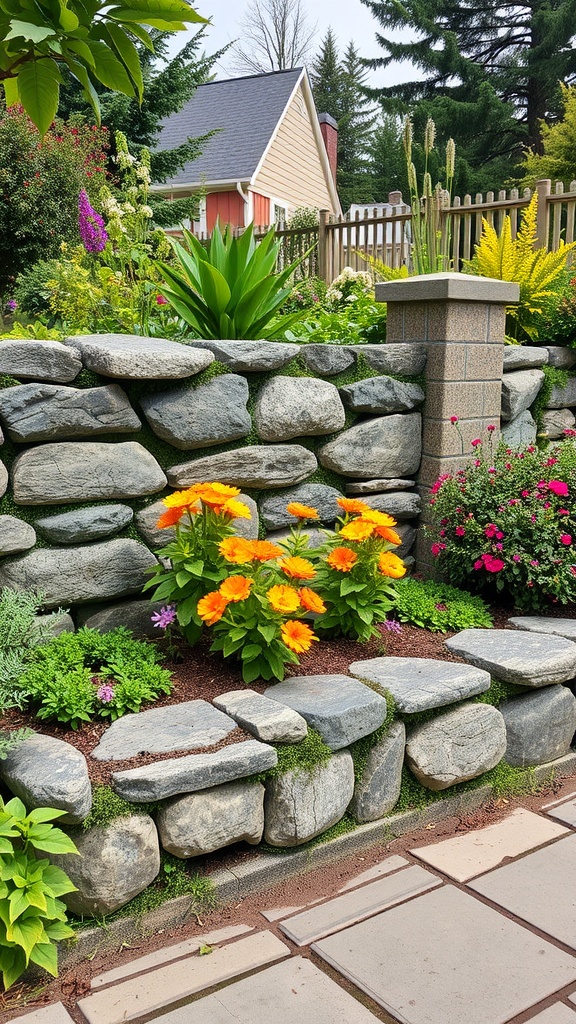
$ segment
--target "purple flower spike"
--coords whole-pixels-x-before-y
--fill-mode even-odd
[[[402,628],[400,623],[398,621],[390,619],[386,619],[382,624],[384,629],[390,632],[398,634],[402,632]]]
[[[114,691],[112,686],[108,684],[103,684],[98,688],[96,696],[103,703],[107,703],[111,702],[114,698]]]
[[[152,613],[151,620],[156,628],[157,627],[165,630],[169,626],[176,620],[176,611],[175,606],[169,605],[161,608],[160,612]]]
[[[84,247],[88,253],[97,253],[103,250],[108,240],[108,236],[103,219],[92,207],[85,189],[80,191],[78,202],[78,225],[80,234]]]

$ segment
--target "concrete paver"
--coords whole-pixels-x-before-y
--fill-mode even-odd
[[[530,1019],[526,1024],[576,1024],[576,1013],[563,1003],[557,1003],[550,1007]]]
[[[576,835],[572,833],[545,848],[487,874],[469,883],[470,887],[529,923],[576,950]]]
[[[415,864],[392,875],[384,877],[358,889],[352,890],[316,907],[310,908],[281,923],[281,930],[291,939],[299,945],[307,944],[322,936],[342,930],[384,909],[441,884],[441,879]]]
[[[117,1024],[155,1012],[207,988],[285,957],[289,954],[289,948],[275,936],[268,932],[259,932],[215,950],[210,955],[189,957],[156,969],[142,976],[134,977],[111,987],[99,990],[78,1002],[78,1007],[90,1024]]]
[[[576,796],[570,799],[562,802],[557,802],[553,805],[549,807],[543,808],[547,814],[555,819],[576,828]]]
[[[270,1020],[278,1020],[285,1024],[369,1024],[375,1024],[377,1018],[350,994],[341,988],[308,960],[296,957],[268,969],[255,976],[234,983],[219,991],[162,1016],[160,1024],[249,1024],[269,1024]]]
[[[403,1024],[479,1024],[506,1024],[512,1017],[576,980],[576,959],[453,886],[444,886],[313,944],[312,949],[332,966],[374,999]]]
[[[341,893],[346,892],[363,884],[390,873],[408,865],[410,863],[405,858],[398,855],[393,855],[371,868],[365,871],[351,879],[338,891]]]
[[[420,859],[458,881],[463,882],[499,865],[506,857],[514,857],[540,846],[555,838],[568,833],[567,829],[523,808],[517,808],[506,818],[491,825],[425,847],[413,848],[410,852]]]
[[[72,1019],[61,1002],[57,1002],[13,1019],[15,1024],[20,1021],[24,1024],[74,1024]]]

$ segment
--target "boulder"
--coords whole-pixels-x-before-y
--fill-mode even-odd
[[[327,381],[304,377],[277,376],[267,381],[259,391],[254,408],[254,422],[257,433],[264,441],[283,441],[299,436],[317,436],[333,433],[342,429],[345,423],[345,412],[337,388]]]
[[[410,731],[406,746],[406,763],[419,781],[428,789],[439,791],[476,777],[493,768],[502,758],[506,749],[506,731],[502,714],[492,705],[480,703],[465,703],[434,718]]]
[[[382,494],[372,494],[364,497],[364,501],[373,509],[384,512],[399,520],[413,519],[421,513],[422,505],[420,495],[414,492],[400,491],[396,492],[386,492]]]
[[[562,409],[547,410],[542,413],[540,429],[540,434],[550,440],[555,440],[563,437],[565,431],[574,429],[576,422],[576,418],[572,412],[568,409]]]
[[[166,477],[155,459],[143,446],[136,442],[107,443],[101,442],[59,442],[31,448],[18,455],[13,464],[13,487],[15,503],[24,505],[59,504],[107,499],[118,499],[143,496],[160,491],[166,486]]]
[[[262,340],[233,340],[229,341],[217,340],[206,340],[194,343],[197,347],[210,350],[213,354],[214,358],[235,372],[266,372],[283,368],[291,359],[300,354],[301,350],[300,345]]]
[[[387,704],[385,698],[349,676],[333,674],[291,677],[266,689],[265,695],[296,711],[319,733],[326,744],[333,750],[337,750],[373,732],[383,724],[387,714]]]
[[[80,855],[68,854],[62,855],[50,854],[50,860],[64,870],[78,890],[62,897],[69,910],[79,916],[106,915],[123,906],[151,884],[160,871],[160,853],[157,830],[151,817],[144,814],[115,818],[108,826],[98,826],[86,831],[73,829],[71,835]]]
[[[394,549],[394,553],[404,559],[415,543],[417,532],[414,526],[408,523],[399,523],[394,529],[400,535],[402,544]]]
[[[427,355],[425,346],[412,343],[389,343],[387,344],[375,344],[361,345],[361,354],[371,368],[383,374],[394,374],[410,376],[417,376],[424,370]]]
[[[323,832],[342,818],[353,795],[354,787],[354,769],[351,754],[343,750],[331,757],[329,762],[310,771],[293,770],[266,781],[264,840],[270,845],[277,847],[294,847],[306,842]]]
[[[354,793],[349,809],[356,821],[362,823],[376,820],[383,817],[395,806],[400,794],[406,735],[404,723],[396,721],[392,723],[385,735],[370,749],[361,777],[355,784]]]
[[[476,667],[432,659],[391,657],[387,656],[353,662],[348,670],[352,676],[369,683],[375,683],[390,693],[399,711],[407,715],[451,704],[487,691],[491,685],[490,673]]]
[[[33,527],[17,517],[8,514],[4,515],[0,515],[0,556],[5,556],[27,550],[35,545],[36,541],[36,533]]]
[[[138,599],[103,605],[88,604],[79,608],[76,613],[77,624],[105,633],[122,626],[126,627],[135,637],[156,639],[161,635],[161,631],[153,623],[151,617],[154,612],[159,612],[166,602],[155,602],[148,599]]]
[[[217,480],[223,483],[256,488],[280,488],[301,482],[315,472],[317,464],[314,454],[302,446],[294,444],[287,445],[251,445],[227,452],[205,456],[189,462],[176,465],[167,470],[169,485],[177,487],[187,487],[194,483],[210,480]]]
[[[385,414],[410,411],[423,402],[425,397],[423,390],[415,383],[404,383],[384,375],[380,375],[343,386],[339,390],[345,405],[354,411],[375,414]]]
[[[328,485],[316,483],[304,483],[293,489],[280,492],[263,497],[260,502],[260,514],[267,530],[281,529],[296,525],[296,519],[286,511],[286,506],[293,501],[318,509],[320,522],[333,524],[338,515],[342,515],[342,511],[337,504],[337,499],[341,497],[341,492]]]
[[[507,742],[505,759],[510,765],[521,767],[546,763],[569,753],[576,728],[576,698],[566,686],[554,685],[514,698],[501,704],[499,710],[503,716],[506,728]]]
[[[236,727],[234,720],[204,700],[199,699],[125,715],[112,723],[102,736],[98,744],[91,752],[91,757],[100,761],[126,760],[139,755],[164,753],[212,747],[227,737]]]
[[[352,481],[346,484],[346,493],[354,495],[365,495],[374,494],[379,496],[381,492],[386,492],[412,489],[416,484],[415,480],[393,478],[391,479],[379,479],[363,481]]]
[[[4,758],[0,758],[0,777],[14,795],[20,798],[29,810],[41,807],[49,807],[65,811],[66,815],[58,821],[77,824],[89,815],[92,803],[92,793],[85,756],[79,750],[62,740],[36,733],[12,748]]]
[[[344,476],[365,479],[383,476],[398,476],[409,475],[418,469],[421,456],[421,417],[419,413],[407,413],[375,418],[356,424],[322,447],[318,454],[321,465]]]
[[[36,616],[36,623],[51,636],[57,636],[64,632],[75,632],[75,627],[74,622],[70,614],[66,612],[55,611],[47,614]]]
[[[116,384],[95,388],[81,389],[45,383],[30,383],[0,391],[0,415],[6,426],[9,437],[14,441],[25,442],[79,438],[111,433],[131,433],[140,429],[141,422],[132,408],[125,392]]]
[[[189,795],[179,797],[161,805],[156,820],[162,846],[165,850],[182,859],[204,855],[240,841],[256,844],[261,841],[264,825],[264,786],[260,783],[251,784],[234,782]]]
[[[321,344],[313,343],[299,347],[299,355],[309,370],[321,377],[329,377],[341,373],[354,364],[354,355],[352,350],[339,345]]]
[[[9,477],[8,472],[4,464],[0,459],[0,498],[4,495],[7,489],[8,485]]]
[[[519,416],[523,411],[528,409],[538,395],[544,381],[544,374],[542,370],[536,369],[516,371],[504,374],[502,385],[502,420],[512,420]]]
[[[568,370],[573,368],[576,364],[576,353],[574,349],[563,346],[545,346],[548,353],[548,364],[556,368]]]
[[[576,406],[576,377],[570,377],[565,386],[554,386],[552,390],[546,405],[546,409],[558,409],[566,407],[572,407]]]
[[[251,689],[229,691],[214,699],[214,705],[233,719],[240,726],[263,742],[295,744],[304,739],[308,731],[305,719],[299,714],[274,700]]]
[[[34,590],[42,593],[44,607],[50,608],[139,593],[149,577],[147,570],[156,564],[156,559],[146,547],[138,542],[127,538],[118,538],[85,546],[62,549],[37,548],[20,558],[3,562],[0,567],[0,587],[8,587],[18,590]]]
[[[106,377],[134,380],[149,379],[180,379],[196,374],[207,367],[214,359],[210,352],[165,339],[117,334],[96,334],[66,338],[65,344],[81,358],[84,366]]]
[[[560,636],[570,640],[576,641],[576,619],[570,618],[543,616],[515,616],[509,618],[508,621],[511,625],[520,630],[551,635]]]
[[[522,448],[534,443],[537,436],[537,425],[529,410],[526,409],[513,419],[508,422],[503,423],[501,431],[501,436],[508,446],[514,448]]]
[[[472,664],[485,669],[496,679],[536,688],[572,679],[576,674],[576,646],[572,641],[556,636],[539,635],[502,629],[466,629],[445,642],[448,649]]]
[[[182,386],[141,396],[140,403],[147,420],[155,434],[180,450],[190,450],[217,445],[246,437],[252,429],[252,421],[246,407],[249,396],[248,384],[246,378],[230,373],[215,378],[204,384],[193,387]]]
[[[36,522],[36,527],[44,538],[52,543],[63,544],[72,544],[100,539],[121,530],[132,521],[134,513],[129,506],[118,504],[113,504],[87,508],[81,508],[68,512],[40,518]]]
[[[167,510],[162,501],[157,501],[138,512],[135,518],[138,529],[149,546],[155,550],[163,547],[174,540],[176,536],[176,530],[171,527],[160,529],[156,525],[162,513]],[[244,494],[240,494],[237,498],[250,508],[252,519],[238,518],[231,521],[231,525],[237,535],[250,539],[257,539],[259,531],[259,523],[258,506],[253,499]]]
[[[54,341],[38,341],[22,339],[3,339],[0,348],[0,374],[8,374],[18,379],[28,379],[66,383],[75,379],[82,368],[82,363],[78,354],[67,348],[64,344]]]
[[[503,352],[503,367],[505,372],[523,369],[538,368],[548,363],[549,359],[549,352],[547,348],[540,348],[518,345],[505,345]]]

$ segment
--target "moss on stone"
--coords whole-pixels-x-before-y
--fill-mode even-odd
[[[309,726],[307,736],[297,744],[273,744],[278,754],[278,762],[276,766],[251,778],[264,782],[269,779],[276,778],[291,772],[302,774],[312,771],[318,767],[327,764],[332,755],[332,751],[324,742],[319,733]]]

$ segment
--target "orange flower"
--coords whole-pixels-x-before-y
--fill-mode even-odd
[[[310,506],[305,505],[298,502],[291,502],[285,507],[288,513],[298,519],[319,519],[319,515],[318,510]]]
[[[351,499],[342,497],[337,499],[337,503],[346,513],[362,513],[370,507],[366,503],[359,499]]]
[[[211,626],[218,622],[222,617],[228,603],[225,599],[219,592],[215,591],[208,594],[199,601],[197,607],[197,612],[202,621]]]
[[[289,620],[281,626],[281,637],[284,644],[291,650],[298,654],[304,653],[310,649],[312,641],[317,641],[318,639],[308,625],[296,620]]]
[[[198,501],[198,497],[195,493],[193,487],[182,491],[177,491],[172,494],[167,496],[162,499],[163,504],[168,508],[178,507],[183,509],[188,508],[194,513],[199,511]]]
[[[379,570],[383,575],[395,578],[402,578],[406,573],[406,568],[401,558],[392,552],[387,551],[380,554],[378,566]]]
[[[395,519],[389,515],[380,511],[373,509],[367,507],[361,516],[362,520],[369,522],[375,525],[387,527],[393,527],[397,525],[397,523]]]
[[[375,535],[395,545],[400,545],[402,541],[398,533],[394,530],[385,526],[375,526]]]
[[[235,576],[231,576],[224,580],[220,586],[219,591],[220,595],[228,602],[237,602],[245,600],[249,595],[254,580],[240,575]]]
[[[275,544],[265,540],[255,540],[250,542],[249,541],[252,553],[252,559],[260,561],[267,561],[280,556],[284,554],[283,550]]]
[[[254,557],[252,549],[252,543],[244,538],[235,536],[225,538],[220,542],[219,547],[220,552],[227,561],[238,564],[244,564],[252,561]]]
[[[216,482],[206,482],[193,485],[190,489],[196,493],[196,496],[209,503],[223,504],[228,498],[235,498],[241,493],[238,487],[226,485]]]
[[[284,614],[290,614],[297,610],[300,604],[299,593],[289,586],[280,584],[272,587],[267,592],[267,598],[274,611]]]
[[[358,557],[357,553],[351,549],[343,546],[334,548],[327,558],[327,563],[334,569],[344,572],[350,572],[357,561]]]
[[[306,610],[320,614],[326,612],[326,607],[320,596],[311,589],[307,587],[303,587],[298,592],[301,604]]]
[[[161,515],[156,524],[157,528],[161,529],[173,526],[180,520],[186,510],[186,506],[180,506],[178,507],[173,507],[169,508]]]
[[[371,537],[375,529],[374,525],[361,519],[356,519],[343,526],[339,533],[340,536],[348,540],[357,541],[362,541]]]
[[[225,513],[233,518],[238,518],[251,519],[252,515],[250,510],[244,503],[233,498],[229,498],[224,504],[221,510]]]
[[[314,567],[310,561],[298,556],[292,556],[284,559],[280,562],[280,567],[285,574],[290,577],[296,579],[312,579],[316,574]]]

